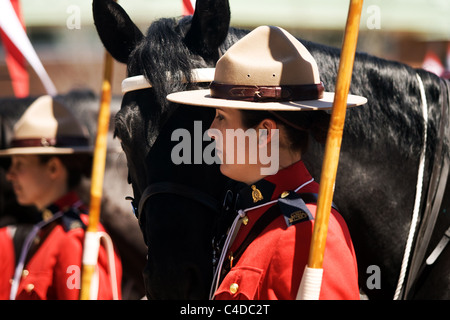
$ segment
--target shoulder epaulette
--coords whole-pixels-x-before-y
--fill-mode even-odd
[[[62,220],[62,225],[64,229],[66,232],[77,228],[81,228],[85,229],[86,227],[82,220],[81,219],[79,211],[75,208],[71,208],[66,212],[65,212],[61,218]]]
[[[302,222],[310,221],[314,219],[304,200],[301,196],[301,194],[298,194],[292,191],[287,191],[282,193],[282,194],[278,200],[278,205],[282,214],[283,214],[285,220],[288,227]]]

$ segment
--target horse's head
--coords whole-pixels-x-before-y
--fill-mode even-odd
[[[219,200],[223,191],[225,180],[218,170],[218,165],[208,165],[203,160],[203,149],[212,141],[204,141],[203,134],[213,120],[214,110],[206,108],[180,107],[167,101],[165,95],[177,91],[197,88],[203,84],[193,83],[192,69],[213,67],[221,53],[227,49],[238,35],[228,35],[230,15],[228,1],[198,1],[195,15],[179,19],[162,19],[152,23],[146,35],[142,34],[123,9],[112,0],[93,0],[94,20],[100,37],[106,48],[116,60],[127,64],[128,77],[139,76],[146,83],[142,89],[131,90],[124,95],[121,110],[117,113],[115,123],[115,134],[120,139],[127,158],[129,179],[133,189],[136,207],[140,202],[140,224],[148,249],[148,261],[144,274],[146,280],[147,294],[150,298],[207,298],[212,274],[211,231],[215,213],[211,207],[212,201],[204,201],[209,198]],[[132,85],[135,78],[130,78]]]

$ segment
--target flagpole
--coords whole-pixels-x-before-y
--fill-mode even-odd
[[[100,218],[101,202],[106,158],[107,144],[107,136],[109,128],[111,93],[111,87],[113,68],[113,57],[107,52],[105,52],[104,69],[100,107],[98,118],[98,126],[93,160],[91,186],[90,193],[89,221],[85,235],[82,264],[80,300],[89,300],[92,277],[94,273],[97,262],[100,243],[100,237],[98,233],[98,226]]]
[[[318,300],[319,298],[322,281],[323,271],[323,261],[326,243],[329,219],[334,190],[336,174],[338,165],[344,125],[347,105],[347,98],[349,91],[358,36],[363,0],[351,0],[347,20],[341,54],[332,113],[326,141],[324,157],[321,174],[317,209],[308,262],[301,283],[298,298],[302,300]]]

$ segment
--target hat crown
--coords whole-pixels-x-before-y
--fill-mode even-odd
[[[62,137],[84,137],[88,138],[87,131],[69,110],[50,96],[46,95],[40,97],[31,104],[18,121],[14,127],[14,140],[23,139],[53,138]]]
[[[91,153],[94,149],[90,144],[90,137],[87,128],[73,115],[71,111],[47,94],[38,98],[31,104],[16,123],[14,127],[13,134],[10,144],[10,148],[0,150],[0,157],[15,155],[38,154],[60,154],[83,153]]]
[[[263,26],[257,28],[245,36],[230,47],[217,63],[213,81],[208,89],[191,90],[171,93],[166,97],[169,101],[185,105],[250,110],[292,111],[315,110],[327,110],[332,109],[334,98],[334,92],[326,92],[323,84],[320,79],[317,63],[304,45],[282,28],[270,26]],[[347,95],[347,107],[353,107],[367,103],[367,99],[361,96]]]
[[[218,83],[233,85],[246,85],[269,86],[292,85],[307,85],[320,83],[320,79],[317,65],[314,59],[307,49],[294,37],[281,28],[270,26],[262,26],[255,29],[232,46],[221,58],[217,63],[214,81]]]

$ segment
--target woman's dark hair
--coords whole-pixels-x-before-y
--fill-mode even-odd
[[[88,154],[76,154],[78,155],[70,154],[65,154],[61,155],[38,155],[41,163],[47,163],[50,159],[55,157],[59,158],[67,170],[68,174],[68,179],[67,183],[69,190],[71,190],[79,186],[80,183],[83,176],[90,177],[91,173],[92,163],[92,155]]]
[[[278,111],[274,112],[270,111],[239,110],[241,111],[243,125],[247,128],[251,128],[256,126],[265,119],[271,119],[284,128],[289,141],[290,141],[290,148],[296,151],[306,152],[309,144],[309,133],[320,143],[325,143],[329,124],[330,116],[326,111],[298,111],[294,112],[286,111]]]

